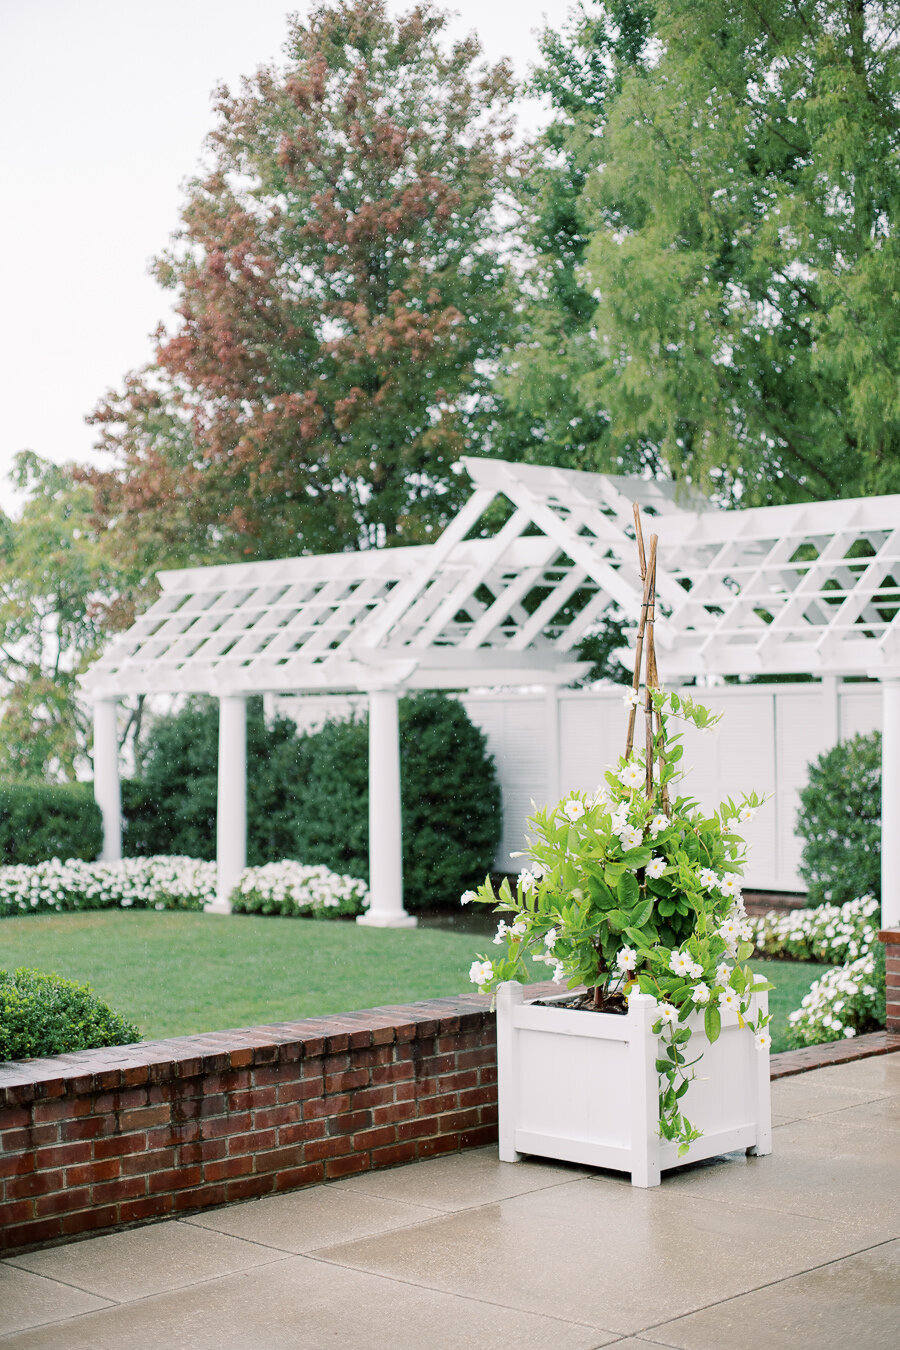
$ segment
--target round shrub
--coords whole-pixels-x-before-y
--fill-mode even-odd
[[[401,773],[403,784],[404,881],[408,909],[425,909],[457,898],[474,883],[480,883],[491,868],[502,834],[502,808],[500,787],[483,732],[472,723],[460,702],[441,694],[423,693],[400,702]]]
[[[0,783],[0,864],[33,864],[51,856],[90,859],[98,855],[102,842],[101,813],[93,798],[92,786],[88,784]]]
[[[797,820],[797,831],[804,841],[799,872],[808,885],[808,905],[829,902],[837,906],[863,895],[881,896],[881,733],[866,735],[858,735],[835,746],[810,765],[808,786],[800,793],[801,805]]]
[[[501,831],[501,797],[495,770],[484,739],[457,700],[438,693],[422,693],[400,700],[400,738],[403,809],[405,903],[410,910],[421,910],[452,901],[491,870]],[[366,718],[326,723],[318,732],[301,735],[286,718],[265,725],[260,700],[250,700],[248,715],[248,863],[254,867],[277,859],[295,859],[306,865],[322,864],[338,873],[366,880],[368,876],[368,726]],[[153,722],[144,739],[142,781],[124,787],[125,849],[130,854],[183,853],[210,860],[215,855],[218,709],[214,699],[194,699],[180,712]]]
[[[218,755],[218,701],[212,698],[195,696],[179,712],[154,719],[141,742],[141,779],[123,783],[124,850],[129,856],[179,855],[208,860],[215,859]],[[293,828],[307,767],[306,743],[289,720],[279,718],[266,724],[261,698],[250,698],[247,707],[247,777],[248,863],[254,865],[293,855]]]
[[[402,800],[404,901],[408,911],[423,911],[452,901],[491,870],[502,826],[500,788],[483,733],[473,725],[461,703],[440,693],[422,692],[401,700],[399,714]],[[368,726],[366,718],[328,724],[310,740],[310,764],[301,813],[297,818],[296,856],[306,862],[322,862],[335,870],[362,877],[368,876]]]
[[[138,1028],[110,1008],[88,986],[32,969],[21,968],[13,972],[0,969],[0,1061],[22,1059],[74,1052],[79,1050],[129,1044],[141,1040]]]

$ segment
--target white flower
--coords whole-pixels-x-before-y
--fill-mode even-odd
[[[619,834],[619,837],[622,849],[626,852],[638,847],[643,843],[643,837],[642,833],[638,828],[632,827],[628,827]]]
[[[756,1033],[755,1038],[755,1044],[758,1049],[765,1050],[769,1048],[771,1044],[771,1036],[765,1031],[763,1030]]]
[[[698,962],[693,962],[690,967],[688,972],[691,978],[696,980],[701,978],[704,972],[704,969],[702,964]]]
[[[705,983],[700,982],[695,985],[692,996],[694,1002],[701,1005],[708,1003],[710,996],[710,989]]]
[[[672,1005],[668,1003],[663,1003],[659,1009],[659,1015],[664,1024],[671,1024],[677,1021],[678,1017],[678,1010]]]
[[[745,807],[740,810],[738,818],[741,823],[746,824],[751,822],[755,815],[755,810],[749,807]]]
[[[503,942],[507,934],[510,930],[504,920],[500,919],[497,930],[493,940],[493,945],[502,945]]]
[[[856,1034],[856,1029],[851,1026],[846,1026],[843,1030],[843,1035],[847,1038],[853,1038]]]
[[[740,888],[738,882],[734,876],[727,875],[718,880],[718,888],[723,895],[728,896],[740,896]]]
[[[627,805],[621,804],[611,816],[611,825],[613,833],[620,834],[625,830],[629,828]]]
[[[646,875],[653,879],[658,879],[665,873],[667,865],[665,857],[659,856],[654,856],[651,860],[646,869]]]
[[[705,888],[710,888],[717,885],[718,879],[717,875],[711,868],[702,868],[698,877],[699,884]]]
[[[529,893],[535,889],[536,883],[536,878],[531,871],[524,869],[519,875],[518,882],[524,892]]]
[[[640,702],[640,693],[632,688],[623,695],[623,702],[626,707],[630,708],[639,706]]]
[[[595,807],[608,807],[611,803],[611,799],[608,791],[605,786],[601,785],[592,796],[590,804]]]
[[[544,945],[548,950],[552,950],[558,939],[558,933],[556,928],[551,928],[544,936]]]
[[[580,819],[585,813],[585,807],[583,802],[578,798],[573,797],[566,802],[563,807],[563,813],[572,824]]]
[[[555,966],[552,978],[554,983],[561,983],[564,978],[564,967],[561,962],[557,962]]]
[[[470,981],[474,983],[479,987],[490,981],[493,976],[493,964],[489,961],[480,961],[476,960],[470,967],[469,976]]]
[[[471,903],[473,900],[477,899],[477,895],[475,891],[471,890],[467,890],[460,896],[460,903],[464,905]]]
[[[664,814],[659,814],[654,817],[649,826],[651,835],[655,839],[659,833],[668,828],[670,821]]]
[[[622,768],[618,774],[619,779],[626,788],[633,788],[643,783],[646,776],[644,768],[638,763],[631,761]]]
[[[736,1011],[739,1007],[739,1000],[735,992],[730,989],[725,989],[719,996],[718,1003],[720,1010],[731,1009]]]
[[[519,938],[523,936],[527,933],[528,929],[527,921],[523,918],[518,918],[509,929],[509,933],[515,937]]]
[[[731,919],[726,919],[717,929],[718,934],[722,937],[725,942],[731,944],[737,941],[739,934],[739,924]]]
[[[677,975],[684,975],[688,973],[690,968],[693,963],[690,954],[682,951],[677,951],[672,953],[669,964],[672,971]]]
[[[616,960],[616,967],[623,973],[633,970],[636,966],[637,962],[637,955],[635,951],[629,947],[624,947],[617,953]]]

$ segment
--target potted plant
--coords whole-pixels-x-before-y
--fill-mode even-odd
[[[500,1158],[516,1162],[522,1152],[629,1171],[634,1185],[655,1186],[665,1168],[741,1148],[760,1155],[771,1151],[767,982],[755,978],[746,961],[754,948],[740,890],[744,843],[734,826],[750,820],[762,801],[752,792],[709,813],[687,796],[676,795],[683,746],[672,720],[708,728],[716,719],[690,697],[659,688],[653,638],[657,536],[645,558],[639,513],[634,510],[644,591],[632,686],[625,696],[628,713],[625,752],[593,794],[573,792],[551,809],[537,811],[530,823],[529,864],[513,888],[504,880],[497,898],[488,882],[462,899],[494,905],[501,917],[495,940],[504,953],[475,961],[469,975],[481,990],[496,993],[498,1024]],[[534,962],[552,967],[554,981],[569,988],[555,997],[525,1004],[522,984],[534,981]],[[643,706],[644,746],[633,746],[638,707]]]

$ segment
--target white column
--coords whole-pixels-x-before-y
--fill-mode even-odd
[[[246,812],[246,697],[230,695],[219,698],[218,788],[217,811],[217,895],[215,903],[207,907],[208,912],[231,913],[229,896],[246,864],[247,817]]]
[[[398,692],[393,690],[372,690],[369,700],[369,878],[370,908],[356,920],[360,924],[378,927],[415,927],[416,919],[405,912],[403,905],[401,787],[399,745]]]
[[[559,689],[557,685],[550,685],[545,688],[545,711],[547,774],[547,803],[549,807],[556,804],[561,795],[560,748],[560,712]]]
[[[882,680],[883,717],[882,738],[882,928],[887,929],[900,928],[900,676]]]
[[[93,710],[94,743],[93,748],[94,782],[94,797],[102,813],[103,839],[101,857],[102,861],[119,861],[122,856],[122,834],[117,721],[117,701],[113,699],[100,699],[95,702]]]

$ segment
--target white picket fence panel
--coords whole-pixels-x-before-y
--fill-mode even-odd
[[[691,767],[682,787],[705,806],[714,807],[726,796],[753,790],[772,797],[746,832],[750,848],[744,882],[750,889],[793,892],[805,890],[798,873],[802,843],[794,832],[800,792],[807,782],[809,764],[838,740],[881,728],[881,687],[825,680],[821,683],[719,686],[689,692],[724,718],[711,732],[686,729],[684,762]],[[509,854],[523,850],[532,803],[542,806],[566,791],[595,789],[605,768],[623,751],[625,716],[620,689],[474,693],[459,696],[473,721],[484,731],[497,768],[503,798],[503,834],[494,865],[501,871],[518,867]],[[279,697],[269,705],[291,716],[301,729],[310,729],[329,719],[365,711],[366,698],[331,695],[316,697]]]

